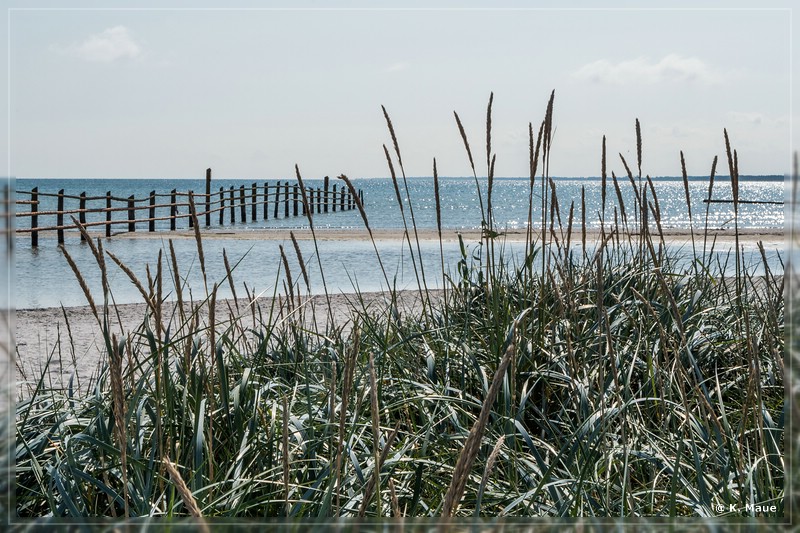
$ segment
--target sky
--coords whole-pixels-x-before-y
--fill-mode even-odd
[[[441,177],[472,175],[453,114],[456,110],[465,126],[479,175],[486,175],[486,110],[492,92],[492,144],[498,177],[528,175],[528,123],[539,129],[551,91],[555,90],[554,141],[549,167],[553,176],[599,176],[602,137],[607,136],[609,172],[624,173],[619,153],[633,165],[636,155],[635,120],[640,119],[643,139],[643,174],[680,175],[680,150],[684,151],[689,175],[708,175],[715,154],[725,161],[724,127],[738,153],[740,174],[783,174],[789,171],[793,143],[792,78],[793,70],[792,12],[781,1],[766,9],[652,9],[632,9],[619,2],[611,9],[587,9],[580,3],[503,3],[471,2],[466,10],[444,3],[435,8],[392,8],[390,4],[305,2],[289,10],[270,3],[233,3],[241,9],[226,9],[218,2],[194,2],[191,9],[148,9],[148,2],[72,2],[68,11],[54,2],[10,2],[6,16],[8,129],[2,132],[7,175],[19,177],[116,177],[177,178],[202,177],[209,166],[218,178],[275,179],[294,176],[295,164],[307,179],[345,174],[353,178],[389,176],[382,145],[392,146],[381,105],[391,114],[407,176],[431,176],[434,157]]]

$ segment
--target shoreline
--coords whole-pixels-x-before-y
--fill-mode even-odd
[[[290,239],[291,232],[297,240],[312,240],[315,232],[318,241],[362,241],[371,239],[366,228],[316,228],[314,233],[308,228],[241,228],[215,228],[201,230],[202,240],[223,240],[227,239],[246,240],[285,241]],[[153,232],[143,231],[113,233],[111,237],[105,237],[104,233],[96,231],[87,232],[93,237],[106,240],[127,239],[195,239],[194,230],[160,231]],[[786,228],[739,228],[739,242],[745,243],[768,242],[785,242]],[[691,242],[692,235],[696,241],[704,239],[704,232],[697,229],[693,232],[685,228],[663,228],[664,240],[669,244]],[[442,229],[441,238],[442,242],[457,242],[460,236],[466,241],[481,241],[482,229]],[[371,230],[374,240],[389,241],[400,241],[405,239],[405,231],[401,229],[389,229],[380,228]],[[524,228],[498,230],[497,241],[516,242],[525,242],[528,233]],[[710,243],[715,237],[718,243],[735,242],[736,232],[732,229],[709,229],[706,235]],[[410,237],[416,236],[421,241],[438,241],[440,237],[437,229],[409,229]],[[597,241],[602,234],[598,228],[590,228],[585,231],[587,243]],[[573,243],[581,241],[581,226],[573,226],[571,239]],[[79,231],[67,230],[64,235],[70,239],[79,239]],[[542,240],[541,231],[535,228],[531,233],[534,240]],[[559,239],[568,232],[565,227],[555,232]],[[650,233],[654,239],[658,239],[657,228],[651,228]],[[629,232],[620,236],[638,237],[639,232]],[[56,238],[46,233],[39,236],[40,240]],[[26,233],[20,233],[17,238],[25,239]],[[549,231],[544,237],[550,238]]]

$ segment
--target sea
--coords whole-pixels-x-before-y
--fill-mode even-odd
[[[274,218],[271,207],[266,221],[261,214],[253,221],[247,208],[248,222],[231,225],[227,212],[223,227],[214,222],[212,230],[227,234],[203,242],[208,284],[219,283],[218,298],[232,296],[225,274],[223,250],[233,268],[237,296],[245,296],[245,286],[251,294],[270,296],[283,291],[279,245],[283,245],[295,281],[301,279],[298,259],[291,242],[236,238],[239,233],[268,229],[306,229],[309,221],[304,217]],[[55,232],[41,232],[38,247],[31,247],[30,233],[18,233],[14,241],[14,263],[10,298],[15,309],[86,305],[86,298],[56,241]],[[325,289],[334,292],[372,291],[387,288],[372,243],[366,240],[320,240],[316,243],[301,240],[298,245],[309,275],[309,288],[301,281],[301,290],[319,294]],[[722,202],[704,203],[709,194],[709,177],[689,177],[690,220],[682,177],[653,178],[663,229],[733,229],[735,221],[730,179],[717,175],[711,197]],[[398,183],[403,206],[401,211],[392,179],[386,178],[353,179],[354,186],[363,191],[364,207],[371,229],[403,229],[403,219],[421,229],[437,229],[434,183],[432,177],[414,177]],[[165,195],[171,191],[204,193],[204,179],[18,179],[13,184],[16,200],[30,200],[29,192],[36,187],[40,193],[56,193],[63,188],[65,195],[99,197],[110,191],[114,197],[146,198],[152,191]],[[551,198],[552,191],[537,177],[531,194],[529,178],[495,178],[492,187],[493,226],[497,231],[526,229],[531,205],[533,226],[541,227],[543,194]],[[752,203],[739,204],[738,227],[748,229],[782,230],[785,225],[784,204],[786,182],[783,176],[742,176],[739,183],[739,199]],[[442,228],[453,230],[480,229],[487,202],[487,178],[447,177],[438,179]],[[147,265],[154,273],[160,251],[165,261],[169,254],[169,222],[158,221],[153,239],[126,239],[127,224],[114,226],[115,237],[104,241],[104,245],[143,280],[147,279]],[[572,207],[575,227],[580,229],[582,208],[585,204],[586,228],[600,228],[602,208],[602,185],[599,177],[553,179],[562,225],[566,225]],[[376,244],[392,285],[398,289],[417,289],[418,279],[406,241],[379,238]],[[196,300],[206,296],[194,239],[174,239],[180,275]],[[64,246],[82,273],[96,301],[102,301],[100,272],[88,246],[69,233]],[[321,232],[365,227],[358,209],[314,214],[315,229]],[[443,283],[438,241],[420,242],[425,284],[434,289]],[[122,270],[107,260],[111,290],[115,303],[141,302],[141,295]],[[646,182],[624,177],[617,184],[629,218],[634,220],[635,188]],[[253,179],[214,179],[211,192],[235,188],[238,202],[239,187],[244,185],[249,195]],[[444,244],[445,272],[452,273],[462,254],[457,241]],[[621,217],[616,189],[608,178],[606,194],[606,219],[613,217],[614,206]],[[767,250],[768,263],[774,274],[783,272],[784,247]],[[763,267],[757,247],[745,245],[745,257],[756,273]],[[39,212],[56,210],[55,197],[40,196]],[[519,245],[507,244],[506,259],[518,262]],[[730,250],[718,250],[714,263],[725,267]],[[55,215],[39,215],[39,226],[55,225]],[[30,217],[16,216],[16,228],[30,227]],[[306,188],[322,187],[323,180],[305,179]],[[66,199],[66,209],[78,209],[77,199]],[[138,222],[136,232],[147,232],[147,222]],[[287,180],[255,180],[259,186]],[[17,213],[31,210],[27,204],[17,204]],[[88,207],[104,207],[105,201],[89,202]],[[127,218],[124,212],[117,212],[114,220]],[[187,229],[185,219],[179,221],[178,229]],[[480,253],[475,243],[468,255]],[[87,222],[100,221],[89,214]]]

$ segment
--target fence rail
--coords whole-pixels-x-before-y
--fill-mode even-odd
[[[37,187],[30,191],[16,191],[16,209],[15,218],[19,220],[30,220],[29,224],[18,224],[14,233],[23,234],[30,233],[32,246],[37,248],[40,232],[56,232],[58,244],[64,244],[64,230],[77,230],[79,225],[71,220],[77,215],[77,222],[87,228],[104,227],[106,237],[112,236],[112,226],[127,225],[127,232],[135,232],[138,224],[147,223],[147,231],[156,232],[156,222],[169,221],[169,231],[178,231],[178,222],[186,220],[186,228],[194,228],[195,220],[209,228],[216,224],[222,227],[227,222],[232,225],[251,221],[305,216],[307,208],[313,214],[352,210],[355,206],[355,200],[349,189],[334,183],[331,188],[327,175],[321,188],[305,188],[307,204],[304,200],[297,182],[284,181],[244,184],[238,186],[220,187],[218,191],[211,192],[211,168],[206,171],[205,192],[180,192],[174,189],[169,193],[156,193],[154,189],[146,197],[116,196],[110,191],[101,196],[89,196],[84,192],[77,195],[65,193],[63,188],[56,193],[40,192]],[[56,198],[56,209],[41,210],[42,198]],[[105,215],[103,220],[86,221],[88,215]],[[358,190],[359,201],[363,202],[363,190]],[[146,211],[146,216],[136,216],[139,211]],[[125,217],[114,217],[114,213],[124,213]],[[40,223],[40,216],[50,222]],[[70,221],[65,222],[65,216],[70,216]]]

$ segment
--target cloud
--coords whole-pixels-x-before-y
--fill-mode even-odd
[[[98,34],[92,35],[81,42],[64,47],[54,47],[57,51],[76,58],[91,62],[108,63],[128,59],[134,60],[142,56],[142,46],[135,41],[126,27],[122,26],[116,26],[107,29]]]
[[[403,62],[399,62],[388,66],[383,69],[384,72],[389,73],[402,71],[407,69],[409,65],[407,63]]]
[[[732,111],[728,113],[729,119],[736,123],[742,123],[754,125],[759,125],[765,122],[766,120],[763,114],[755,112],[744,112]]]
[[[669,54],[656,63],[644,57],[614,63],[606,59],[601,59],[585,65],[573,72],[573,76],[577,79],[599,83],[614,84],[626,84],[635,82],[649,84],[668,82],[693,82],[707,84],[716,83],[722,80],[723,76],[716,72],[701,60],[695,57],[685,57],[675,54]]]

